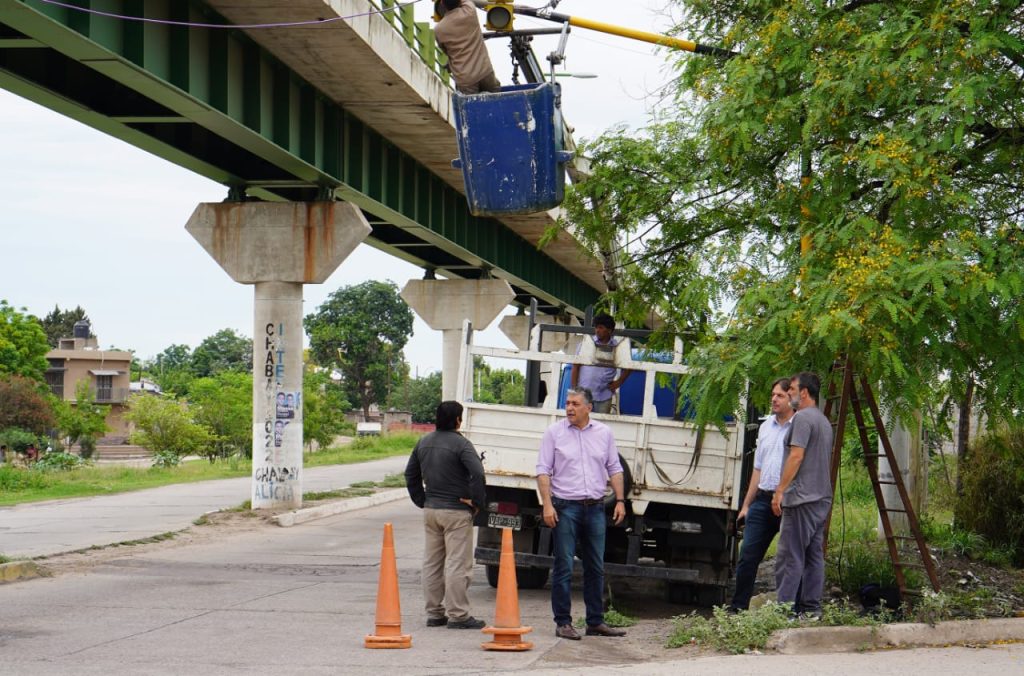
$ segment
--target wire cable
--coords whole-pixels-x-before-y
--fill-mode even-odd
[[[286,28],[320,25],[367,16],[385,14],[420,2],[420,0],[412,0],[394,6],[351,15],[300,21],[253,24],[219,24],[183,21],[133,16],[82,7],[58,0],[39,0],[43,3],[88,14],[125,21],[195,28],[220,29],[243,29]]]

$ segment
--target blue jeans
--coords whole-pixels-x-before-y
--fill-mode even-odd
[[[735,590],[731,606],[737,609],[744,610],[748,609],[756,579],[758,569],[773,539],[780,530],[781,517],[774,516],[771,506],[771,495],[759,492],[748,508],[739,560],[735,574]]]
[[[565,500],[552,496],[552,503],[559,519],[553,531],[554,562],[551,581],[552,591],[552,609],[556,626],[571,625],[571,588],[574,556],[578,539],[580,546],[580,557],[583,565],[584,595],[587,625],[594,626],[603,624],[603,595],[604,579],[603,564],[606,527],[605,508],[603,504],[585,505],[579,501]]]

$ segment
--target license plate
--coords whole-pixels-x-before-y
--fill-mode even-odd
[[[509,515],[493,513],[489,513],[487,523],[490,528],[509,528],[517,531],[522,529],[522,515]]]

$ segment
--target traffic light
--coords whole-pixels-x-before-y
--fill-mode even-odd
[[[502,32],[508,32],[513,30],[514,17],[512,0],[493,0],[495,1],[485,6],[486,28],[493,31]]]

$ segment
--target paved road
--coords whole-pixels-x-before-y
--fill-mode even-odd
[[[241,478],[180,484],[107,496],[52,501],[0,508],[0,553],[11,558],[36,557],[144,538],[188,527],[194,519],[208,512],[237,506],[250,498],[251,479]],[[359,481],[384,479],[385,475],[404,471],[406,457],[398,456],[373,462],[306,468],[303,473],[304,492],[339,490]]]
[[[523,653],[491,653],[478,647],[486,638],[481,632],[425,628],[419,579],[422,544],[420,513],[408,501],[400,501],[288,528],[257,524],[243,532],[209,530],[210,536],[188,544],[174,540],[155,545],[104,550],[104,560],[90,569],[0,586],[0,675],[221,675],[241,674],[316,675],[401,673],[412,675],[528,673],[601,675],[626,674],[811,674],[999,674],[1022,673],[1024,650],[1020,645],[998,646],[982,650],[952,649],[843,655],[702,657],[692,649],[666,650],[663,646],[672,610],[631,629],[627,639],[586,638],[578,643],[553,637],[548,590],[524,590],[518,595],[522,622],[535,628],[526,638],[535,642],[534,650]],[[366,650],[362,638],[373,630],[382,527],[386,521],[394,524],[404,632],[412,634],[413,646],[410,650]],[[469,594],[474,613],[489,621],[494,617],[494,595],[478,565]],[[583,608],[577,592],[573,608]],[[620,604],[639,603],[625,597]]]

